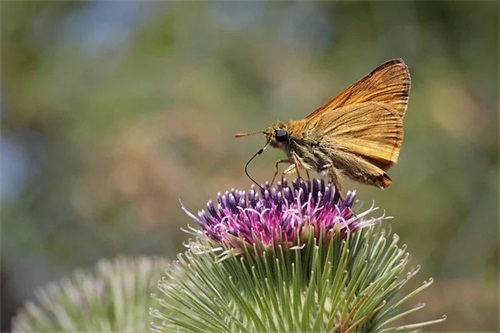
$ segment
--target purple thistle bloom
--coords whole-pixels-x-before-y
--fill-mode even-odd
[[[318,243],[321,233],[325,233],[328,241],[333,234],[339,234],[343,239],[348,233],[383,220],[384,216],[364,220],[365,216],[378,208],[373,206],[365,212],[355,215],[352,210],[352,206],[355,200],[355,191],[348,192],[344,201],[340,203],[340,196],[331,183],[327,184],[322,180],[315,179],[306,181],[296,178],[290,188],[285,180],[272,189],[268,185],[259,194],[253,184],[248,192],[233,190],[217,195],[217,207],[211,200],[207,204],[207,211],[200,210],[197,217],[182,206],[185,212],[201,226],[203,234],[212,240],[223,245],[227,249],[234,249],[241,253],[241,247],[247,245],[252,246],[256,243],[260,243],[267,247],[281,246],[288,247],[299,245],[298,241],[308,240],[312,235]]]

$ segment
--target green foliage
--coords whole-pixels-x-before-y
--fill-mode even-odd
[[[408,269],[408,255],[405,246],[399,246],[397,235],[391,235],[378,226],[371,226],[352,233],[346,240],[342,241],[335,235],[327,245],[322,235],[318,246],[312,237],[307,243],[293,249],[265,252],[259,257],[259,249],[218,261],[218,249],[209,250],[211,245],[206,240],[198,239],[190,243],[190,249],[168,268],[159,285],[160,295],[154,295],[158,306],[150,311],[155,320],[153,327],[154,332],[303,332],[307,331],[328,332],[352,332],[411,331],[442,320],[438,320],[407,325],[397,324],[393,322],[419,309],[421,305],[407,307],[403,304],[419,292],[430,285],[432,281],[426,282],[419,288],[409,293],[401,289],[416,274],[419,269]]]

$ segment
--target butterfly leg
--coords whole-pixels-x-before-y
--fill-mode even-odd
[[[284,171],[288,171],[291,172],[294,168],[297,174],[297,178],[302,179],[303,181],[303,179],[300,174],[299,170],[299,166],[302,166],[306,171],[306,173],[309,180],[309,174],[307,170],[304,166],[300,159],[298,157],[296,153],[292,153],[291,155],[293,162],[293,167],[291,166],[286,170]],[[291,170],[288,170],[289,169]]]
[[[278,172],[278,165],[281,163],[287,163],[291,164],[290,166],[286,168],[283,172],[282,177],[283,179],[285,174],[289,174],[295,171],[297,174],[297,178],[302,179],[303,179],[299,171],[299,166],[305,167],[303,165],[297,156],[293,153],[292,152],[291,157],[291,158],[283,160],[278,160],[276,164],[276,167],[274,176],[271,185],[273,184],[275,179]],[[305,168],[307,176],[309,179],[309,174],[308,170]]]
[[[302,179],[302,178],[297,170],[298,170],[297,166],[295,164],[291,164],[283,173],[285,174],[289,174],[294,172],[294,170],[297,174],[299,176],[297,177]],[[308,169],[304,168],[303,168],[305,170],[307,177],[307,179],[310,179],[310,175]]]
[[[335,187],[335,189],[339,194],[341,202],[342,201],[344,201],[344,197],[343,195],[341,186],[339,181],[338,176],[333,166],[331,165],[328,165],[323,167],[324,168],[328,168],[331,178],[332,182]]]
[[[274,175],[272,179],[271,186],[273,185],[277,175],[279,171],[279,164],[286,163],[291,164],[292,162],[288,159],[284,159],[282,160],[278,160],[275,165],[275,171]],[[289,169],[288,167],[287,171]],[[285,171],[286,173],[286,170]]]

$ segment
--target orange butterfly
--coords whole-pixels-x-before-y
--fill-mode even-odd
[[[281,149],[286,153],[287,159],[277,160],[273,183],[278,171],[279,163],[291,163],[284,173],[296,171],[300,178],[300,170],[311,171],[330,175],[337,190],[341,193],[341,187],[338,180],[338,173],[358,182],[383,188],[389,186],[392,181],[385,172],[397,162],[403,138],[403,117],[407,108],[410,88],[410,75],[407,65],[400,59],[394,59],[384,63],[376,68],[370,73],[346,89],[330,101],[313,112],[305,118],[284,123],[278,120],[263,132],[267,140],[266,145],[255,154],[247,163],[245,170],[250,179],[255,182],[248,174],[247,169],[249,163],[257,155],[262,153],[268,145]],[[256,133],[237,133],[236,138]]]

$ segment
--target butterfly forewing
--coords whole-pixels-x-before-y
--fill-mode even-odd
[[[343,106],[349,105],[360,104],[366,102],[375,102],[383,104],[389,110],[401,117],[403,117],[406,111],[408,102],[410,86],[410,76],[408,68],[402,59],[394,59],[384,63],[376,68],[370,73],[343,91],[336,97],[310,114],[307,119],[318,117],[321,113],[335,110]]]
[[[366,102],[358,104],[350,105],[338,108],[333,112],[321,113],[315,121],[311,122],[308,133],[322,133],[320,141],[320,145],[324,147],[329,151],[341,151],[361,157],[383,170],[387,170],[397,162],[403,137],[402,119],[387,108],[381,104],[372,102]],[[333,161],[338,156],[331,156]]]

